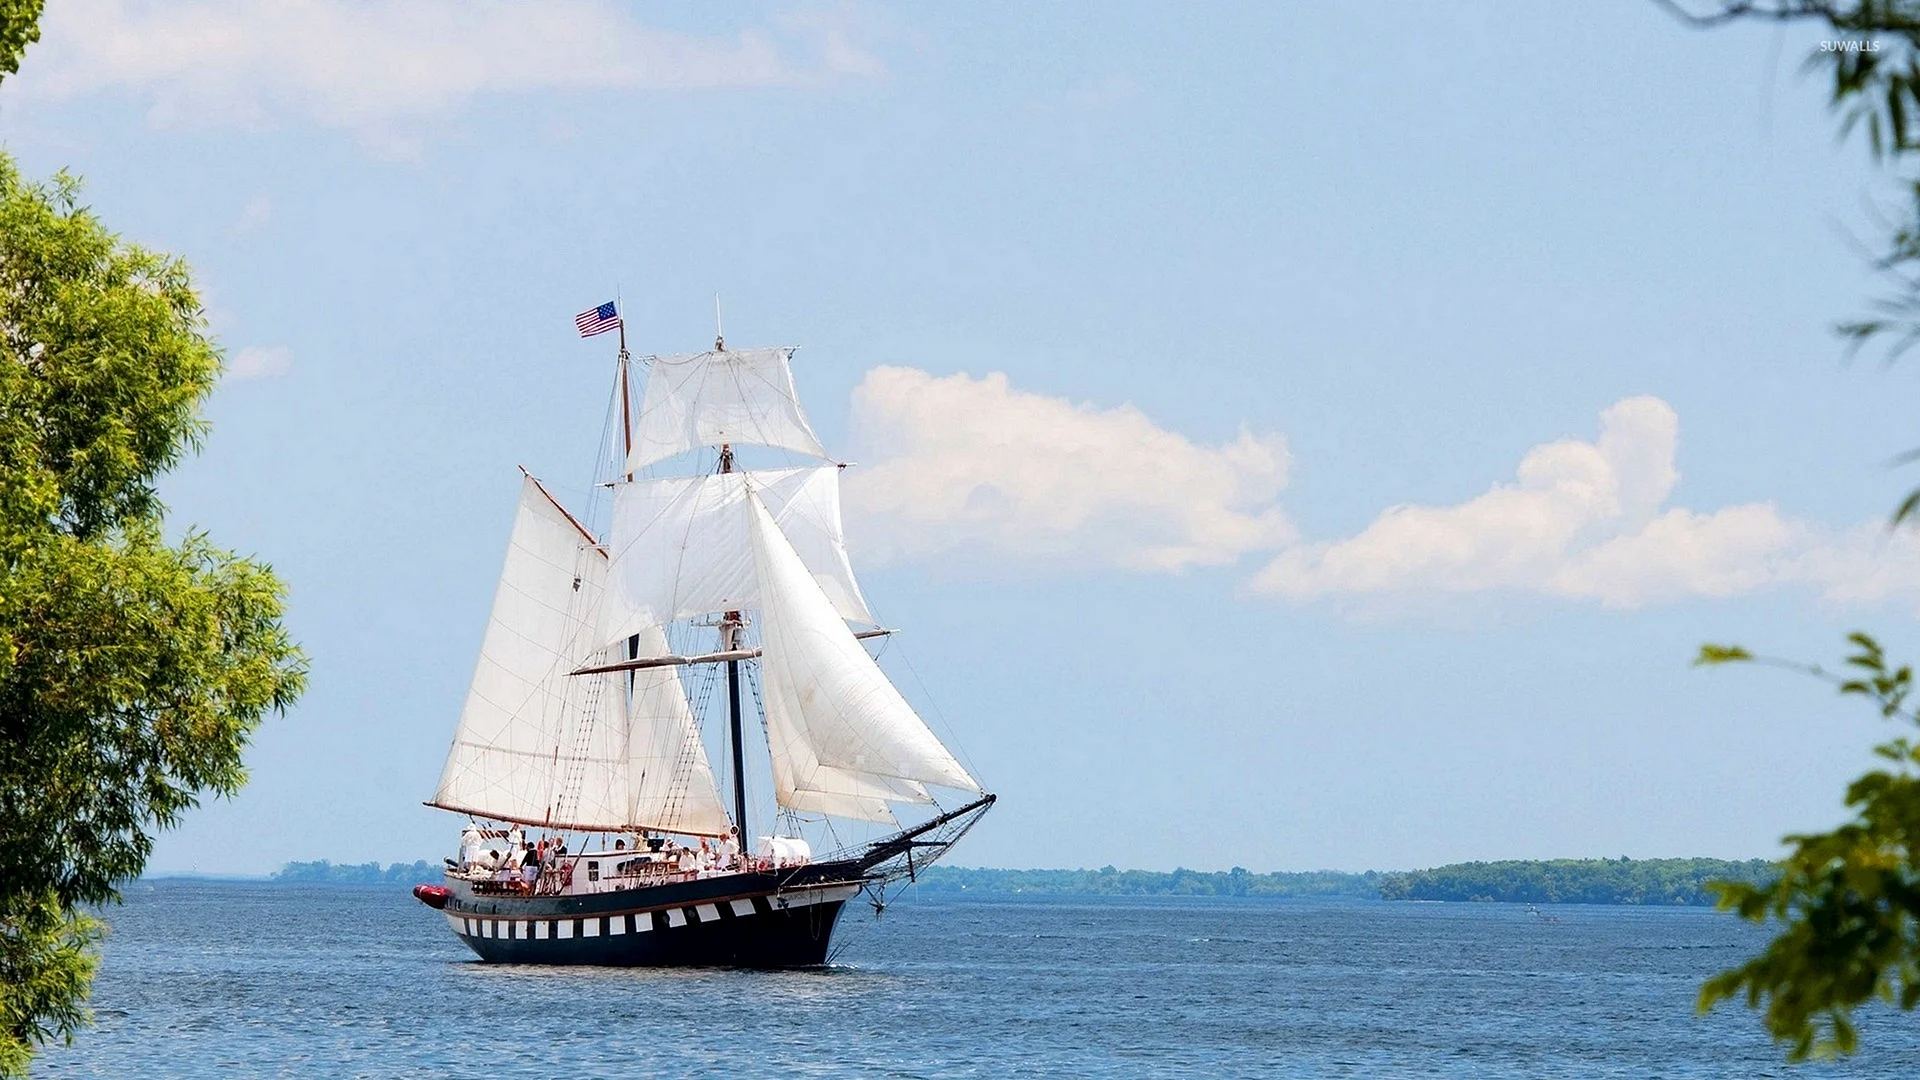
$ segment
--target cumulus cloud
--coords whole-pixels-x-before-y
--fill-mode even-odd
[[[8,95],[16,101],[63,100],[104,91],[123,91],[148,104],[150,121],[164,127],[236,124],[259,129],[293,116],[353,132],[374,148],[404,155],[422,122],[452,114],[479,95],[554,90],[636,90],[805,84],[840,75],[870,77],[883,73],[881,61],[855,44],[844,25],[826,16],[791,18],[728,38],[702,38],[646,27],[625,6],[601,0],[550,0],[537,4],[476,0],[71,0],[48,6],[41,41],[23,75],[7,80]]]
[[[1563,440],[1534,447],[1521,460],[1515,480],[1455,506],[1392,506],[1356,535],[1340,541],[1296,545],[1281,552],[1251,580],[1253,591],[1300,600],[1319,597],[1514,591],[1596,600],[1607,606],[1629,608],[1690,597],[1723,597],[1787,585],[1811,586],[1833,601],[1875,601],[1895,596],[1920,597],[1920,541],[1874,526],[1837,530],[1784,517],[1772,504],[1754,502],[1703,513],[1665,505],[1679,477],[1675,464],[1679,417],[1658,397],[1624,399],[1602,412],[1597,441]]]
[[[853,395],[853,420],[857,439],[872,459],[846,474],[845,500],[853,539],[870,558],[930,558],[962,553],[1171,572],[1232,562],[1248,552],[1273,550],[1294,539],[1294,529],[1274,501],[1286,482],[1289,456],[1284,439],[1246,432],[1220,446],[1204,446],[1159,426],[1130,404],[1107,409],[1013,389],[1004,374],[935,376],[909,368],[883,367],[870,371]]]
[[[284,346],[249,347],[239,350],[230,360],[227,367],[228,376],[237,380],[247,380],[277,377],[290,371],[292,367],[292,351]]]

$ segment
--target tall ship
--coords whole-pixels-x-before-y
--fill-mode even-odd
[[[877,666],[868,645],[890,633],[871,614],[847,557],[840,512],[840,472],[800,409],[790,368],[794,348],[729,349],[718,334],[711,351],[632,358],[612,304],[580,318],[582,335],[618,328],[620,345],[609,419],[588,506],[575,515],[523,468],[518,510],[469,693],[432,805],[468,818],[442,883],[414,890],[484,962],[677,966],[795,967],[825,964],[843,907],[863,894],[879,908],[888,886],[932,864],[995,803]],[[638,368],[645,373],[644,397],[631,401]],[[725,769],[717,778],[708,735]]]

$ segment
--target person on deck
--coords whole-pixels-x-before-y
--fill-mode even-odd
[[[470,866],[478,862],[484,838],[477,826],[469,825],[461,834],[460,854],[462,866]]]

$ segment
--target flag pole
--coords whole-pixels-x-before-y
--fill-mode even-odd
[[[619,349],[618,357],[622,415],[623,455],[622,462],[623,466],[631,455],[632,443],[630,388],[630,356],[625,339],[624,314],[619,311],[620,298],[616,290],[616,314]],[[632,472],[627,472],[626,479],[632,481]]]

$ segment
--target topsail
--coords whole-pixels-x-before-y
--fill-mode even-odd
[[[613,565],[601,615],[600,641],[614,642],[648,625],[663,625],[675,619],[758,609],[763,601],[748,540],[747,503],[749,488],[757,492],[841,618],[874,624],[848,561],[842,529],[837,466],[641,479],[618,486],[609,549]]]
[[[625,470],[630,473],[691,450],[728,444],[751,444],[784,449],[821,459],[828,457],[799,407],[788,362],[792,349],[783,347],[716,351],[655,357]]]

